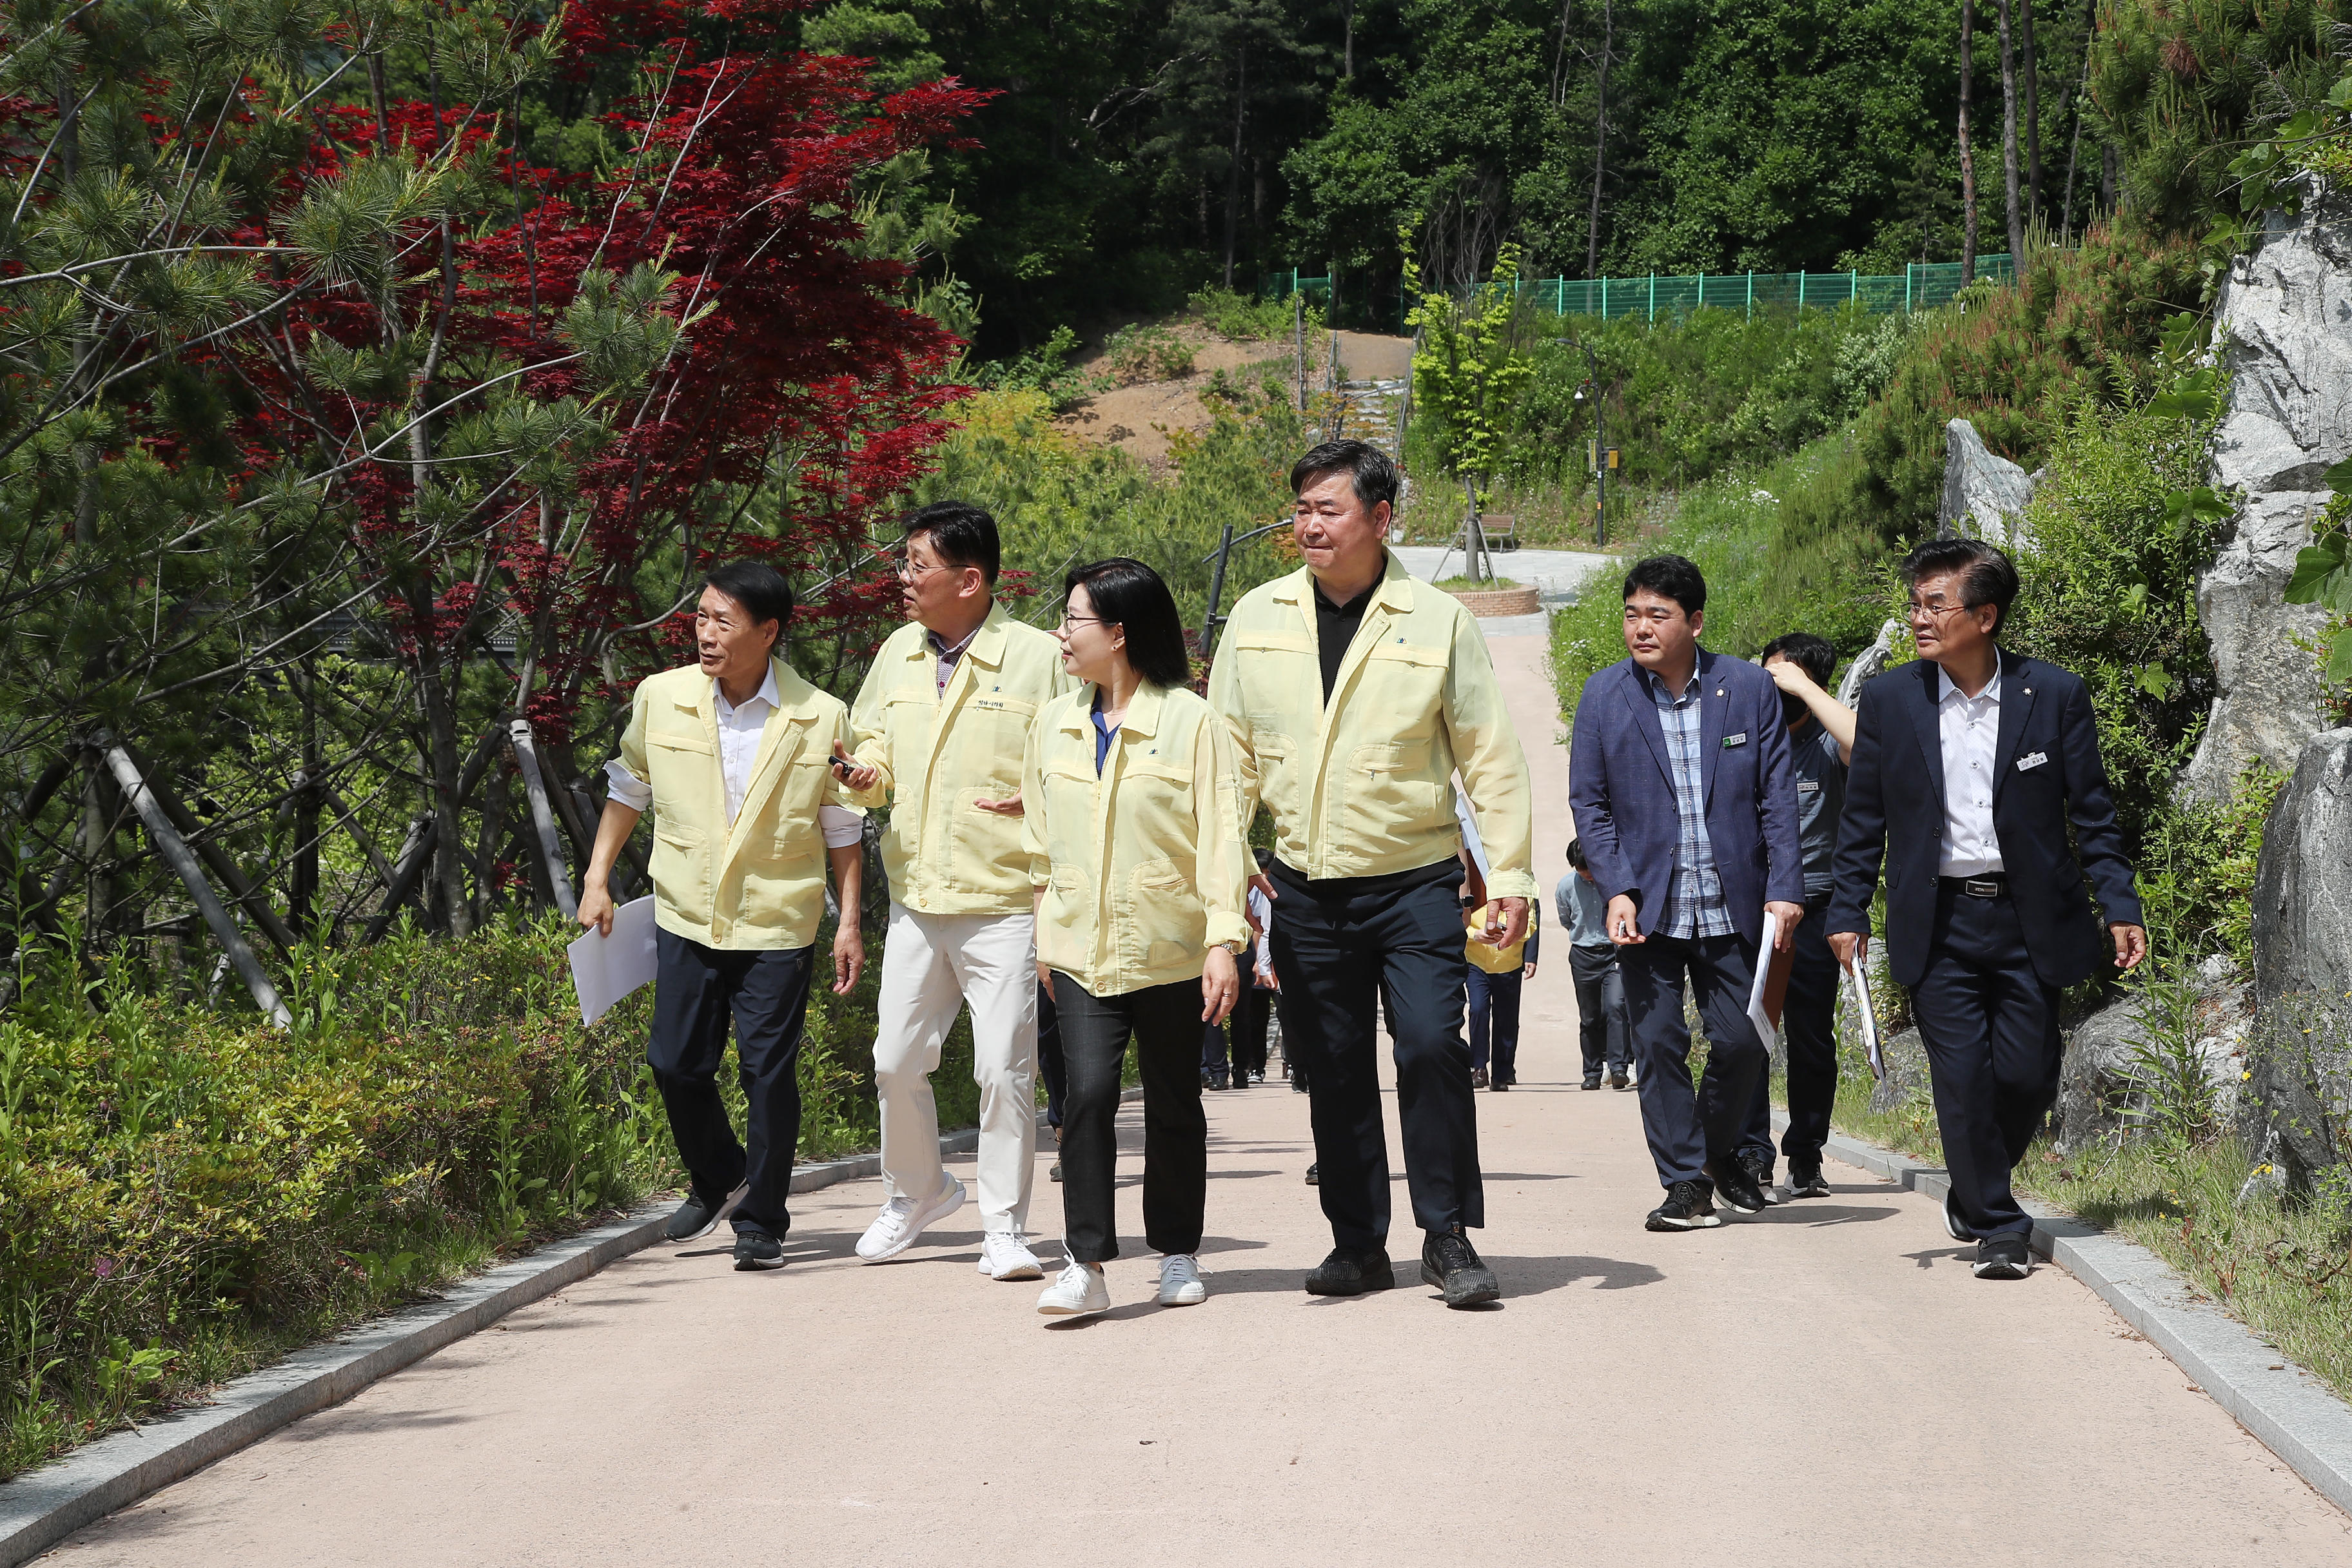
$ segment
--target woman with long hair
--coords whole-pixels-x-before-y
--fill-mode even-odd
[[[1161,1305],[1194,1305],[1206,1298],[1197,1259],[1205,1208],[1206,1131],[1198,1070],[1202,1025],[1224,1019],[1240,990],[1236,958],[1251,935],[1244,915],[1247,862],[1239,812],[1238,760],[1224,725],[1190,687],[1191,665],[1173,597],[1156,572],[1134,559],[1112,558],[1070,571],[1059,635],[1066,670],[1086,684],[1042,710],[1028,738],[1024,772],[1024,835],[1035,889],[1038,966],[1058,1011],[1066,1076],[1061,1149],[1067,1266],[1039,1297],[1039,1311],[1061,1317],[1101,1312],[1111,1304],[1102,1265],[1119,1255],[1114,1225],[1115,1128],[1127,1043],[1135,1040],[1144,1091],[1146,1242],[1160,1255],[1157,1299]]]

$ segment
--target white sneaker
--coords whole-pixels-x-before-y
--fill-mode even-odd
[[[918,1201],[898,1196],[887,1201],[855,1247],[858,1256],[867,1263],[885,1261],[900,1254],[912,1246],[925,1228],[956,1211],[965,1203],[966,1192],[960,1181],[950,1173],[943,1173],[944,1184],[940,1193],[927,1200]]]
[[[1068,1316],[1089,1315],[1106,1310],[1111,1306],[1106,1279],[1101,1269],[1071,1260],[1038,1298],[1038,1311],[1044,1315]]]
[[[1192,1255],[1170,1255],[1162,1258],[1157,1300],[1162,1306],[1197,1305],[1205,1300],[1206,1293],[1196,1258]]]
[[[1024,1280],[1042,1279],[1044,1274],[1043,1263],[1027,1244],[1024,1234],[1017,1230],[985,1232],[977,1268],[979,1273],[998,1280]]]

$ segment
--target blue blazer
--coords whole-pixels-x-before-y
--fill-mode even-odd
[[[1695,679],[1703,683],[1701,748],[1707,834],[1731,921],[1750,944],[1759,942],[1766,901],[1805,902],[1795,785],[1780,691],[1769,675],[1752,663],[1701,648]],[[1679,816],[1663,728],[1654,699],[1631,658],[1591,676],[1583,688],[1573,725],[1570,764],[1570,809],[1597,886],[1605,898],[1630,893],[1638,906],[1637,929],[1650,935],[1672,889]]]
[[[1994,831],[2034,971],[2042,984],[2063,988],[2098,973],[2113,960],[2084,885],[2086,871],[2110,921],[2138,925],[2144,920],[2098,747],[2095,715],[2083,680],[2057,666],[2002,650],[1993,804]],[[1946,795],[1937,707],[1938,666],[1920,660],[1891,669],[1863,687],[1834,868],[1835,885],[1826,931],[1867,932],[1883,857],[1886,894],[1885,952],[1892,978],[1906,987],[1918,984],[1927,967],[1936,913]]]

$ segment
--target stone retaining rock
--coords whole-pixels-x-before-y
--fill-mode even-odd
[[[1882,1038],[1880,1050],[1886,1075],[1874,1085],[1868,1106],[1873,1114],[1888,1114],[1905,1106],[1915,1090],[1924,1095],[1930,1091],[1928,1068],[1923,1042],[1916,1027]]]
[[[2298,551],[2311,542],[2313,521],[2330,498],[2321,476],[2352,452],[2352,202],[2312,186],[2301,215],[2270,214],[2255,254],[2235,258],[2219,300],[2216,342],[2232,379],[2229,407],[2210,444],[2216,489],[2236,493],[2238,506],[2210,566],[2199,578],[2198,604],[2215,661],[2218,689],[2207,729],[2180,785],[2183,795],[2220,803],[2248,763],[2257,758],[2284,771],[2325,721],[2315,662],[2296,650],[2294,639],[2315,640],[2327,618],[2322,606],[2284,605],[2282,595]]]
[[[1954,418],[1946,426],[1947,462],[1944,487],[1938,511],[1938,537],[1975,537],[2012,551],[2025,538],[2023,514],[2033,492],[2033,478],[2016,464],[1990,452],[1969,420]]]

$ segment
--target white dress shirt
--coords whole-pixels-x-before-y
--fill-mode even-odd
[[[781,704],[772,666],[769,667],[760,690],[740,707],[730,704],[713,679],[727,819],[732,824],[746,795],[769,714]],[[653,802],[651,784],[637,778],[617,757],[607,763],[606,772],[611,799],[642,814]],[[856,845],[862,836],[864,816],[853,810],[824,804],[819,808],[819,825],[829,849]]]
[[[1945,671],[1938,670],[1937,723],[1945,788],[1945,814],[1937,874],[1944,877],[1975,877],[2002,870],[2004,865],[1992,816],[2000,699],[2000,677],[1997,670],[1976,698],[1966,696]]]

